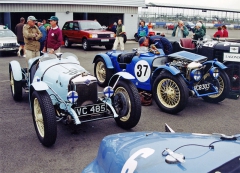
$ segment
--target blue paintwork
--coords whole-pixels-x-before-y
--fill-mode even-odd
[[[215,65],[224,70],[224,69],[229,68],[222,63],[218,61],[213,61],[215,60],[211,61],[208,61],[203,63],[203,65],[207,64],[211,64]]]
[[[14,60],[10,62],[10,66],[11,66],[14,79],[14,80],[18,81],[22,80],[22,74],[21,67],[19,62],[15,60]]]
[[[106,64],[107,68],[111,69],[115,68],[114,67],[110,59],[109,60],[109,56],[107,54],[99,53],[101,54],[97,54],[94,59],[93,62],[94,63],[95,63],[97,58],[102,57],[104,60]]]
[[[164,63],[160,63],[157,67],[153,65],[154,61],[159,58],[161,59],[171,57],[176,57],[181,60],[196,61],[196,62],[200,61],[201,62],[205,61],[207,62],[202,63],[205,64],[210,64],[214,66],[216,66],[222,69],[226,69],[226,66],[221,63],[217,61],[210,61],[206,61],[207,60],[207,57],[189,52],[185,51],[182,51],[171,54],[167,56],[164,53],[162,49],[159,49],[160,53],[160,55],[156,55],[149,52],[143,53],[142,53],[138,56],[134,56],[132,60],[129,64],[126,64],[126,68],[125,71],[129,72],[131,74],[136,78],[131,81],[136,85],[137,88],[151,92],[153,83],[156,78],[160,73],[163,70],[169,71],[172,75],[176,75],[181,73],[181,71],[177,68],[173,66],[169,66],[168,64]],[[116,73],[124,70],[120,66],[119,61],[118,63],[118,58],[122,52],[116,51],[110,51],[105,54],[98,54],[95,58],[93,62],[95,62],[97,57],[101,56],[108,65],[107,66],[111,67],[111,65],[114,67],[113,72]],[[137,77],[136,74],[135,69],[134,69],[137,63],[142,60],[146,62],[147,62],[150,67],[151,70],[150,75],[148,79],[144,81],[140,81]],[[193,89],[194,83],[194,81],[188,81],[183,77],[187,84],[189,88],[189,89]],[[216,94],[216,89],[213,89],[213,92],[206,94],[199,94],[197,91],[196,94],[198,97],[205,96],[213,94]]]
[[[157,173],[161,172],[178,173],[182,172],[187,173],[199,172],[203,173],[211,171],[216,168],[234,158],[240,156],[240,139],[233,141],[221,140],[219,135],[193,134],[184,133],[138,132],[131,132],[127,133],[123,133],[106,136],[101,142],[97,156],[81,173],[121,173],[122,170],[125,164],[129,163],[132,169],[129,173],[133,172],[140,173]],[[189,144],[195,144],[207,146],[215,141],[221,141],[213,144],[214,149],[210,149],[209,147],[191,146],[185,146],[176,151],[176,153],[182,153],[185,157],[185,163],[169,164],[165,162],[165,156],[162,156],[162,152],[167,148],[173,151],[179,147]],[[135,159],[129,159],[131,156],[134,157],[134,153],[138,153],[135,157]]]

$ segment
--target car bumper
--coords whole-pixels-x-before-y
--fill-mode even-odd
[[[88,43],[91,45],[112,45],[114,43],[115,39],[116,38],[107,38],[109,39],[101,38],[97,38],[95,39],[88,39]]]

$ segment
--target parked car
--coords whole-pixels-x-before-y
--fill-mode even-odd
[[[124,53],[117,51],[111,51],[104,53],[97,54],[93,60],[94,66],[94,73],[100,86],[105,86],[111,77],[116,73],[122,71],[128,72],[136,77],[132,81],[138,89],[151,92],[159,108],[164,111],[170,113],[177,113],[184,109],[187,104],[189,96],[198,97],[202,97],[205,101],[217,103],[222,101],[227,97],[229,90],[229,79],[225,71],[227,67],[217,60],[212,60],[208,61],[206,56],[199,55],[185,51],[182,51],[167,55],[160,49],[159,50],[160,54],[154,54],[152,50],[143,50],[147,47],[140,47],[140,49],[129,53]]]
[[[184,22],[184,25],[189,29],[187,30],[192,31],[195,26],[195,24],[191,22]]]
[[[17,52],[19,48],[19,44],[17,42],[17,38],[15,34],[5,26],[4,25],[0,25],[0,53],[3,52],[10,52],[17,53]]]
[[[240,139],[240,134],[232,135],[228,136],[223,134],[208,134],[186,133],[177,133],[167,127],[166,126],[168,132],[132,132],[109,135],[103,138],[100,144],[96,158],[88,165],[84,169],[81,173],[114,173],[157,173],[161,172],[168,173],[191,173],[196,172],[207,173],[235,173],[240,172],[239,160],[240,156],[240,147],[239,143]]]
[[[230,79],[230,97],[235,98],[239,98],[240,92],[240,41],[236,39],[230,39],[231,41],[226,40],[229,38],[227,38],[222,40],[218,39],[214,40],[210,39],[207,35],[208,38],[201,41],[198,41],[198,46],[195,45],[197,44],[192,43],[193,39],[185,38],[173,40],[176,38],[167,38],[172,42],[173,46],[173,51],[175,52],[182,51],[182,50],[194,53],[208,57],[208,60],[212,60],[216,59],[221,62],[228,67],[225,71],[228,75]]]
[[[96,21],[86,20],[75,20],[73,21],[67,21],[64,25],[62,29],[62,34],[64,42],[65,47],[69,47],[74,43],[82,44],[83,49],[85,50],[89,50],[92,46],[97,45],[106,47],[106,49],[111,49],[115,40],[115,36],[114,32],[103,30],[101,25]]]
[[[165,28],[168,30],[173,30],[175,26],[174,23],[166,23]]]
[[[27,70],[21,67],[18,61],[14,60],[10,62],[9,66],[10,84],[12,95],[14,100],[19,101],[22,99],[22,89],[28,92],[30,105],[32,112],[33,120],[36,132],[39,140],[43,145],[48,147],[54,144],[57,136],[57,121],[61,121],[67,124],[74,123],[72,124],[78,125],[83,123],[97,120],[101,120],[109,118],[115,118],[116,124],[125,129],[130,129],[138,124],[141,114],[141,107],[140,98],[137,90],[133,83],[129,80],[135,78],[127,72],[121,72],[116,74],[116,78],[109,81],[115,85],[112,87],[108,86],[104,88],[102,92],[97,92],[97,81],[95,77],[90,74],[83,68],[75,55],[70,53],[47,54],[29,60],[29,74]]]

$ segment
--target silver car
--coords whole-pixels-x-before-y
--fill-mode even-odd
[[[15,34],[9,29],[6,27],[2,25],[0,25],[0,52],[4,52],[8,51],[13,52],[17,52],[19,47],[19,44],[17,42],[17,38]]]

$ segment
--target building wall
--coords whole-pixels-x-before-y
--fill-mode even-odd
[[[134,39],[134,35],[137,31],[138,27],[138,14],[129,14],[125,13],[124,16],[124,25],[126,30],[127,38],[130,39]]]

